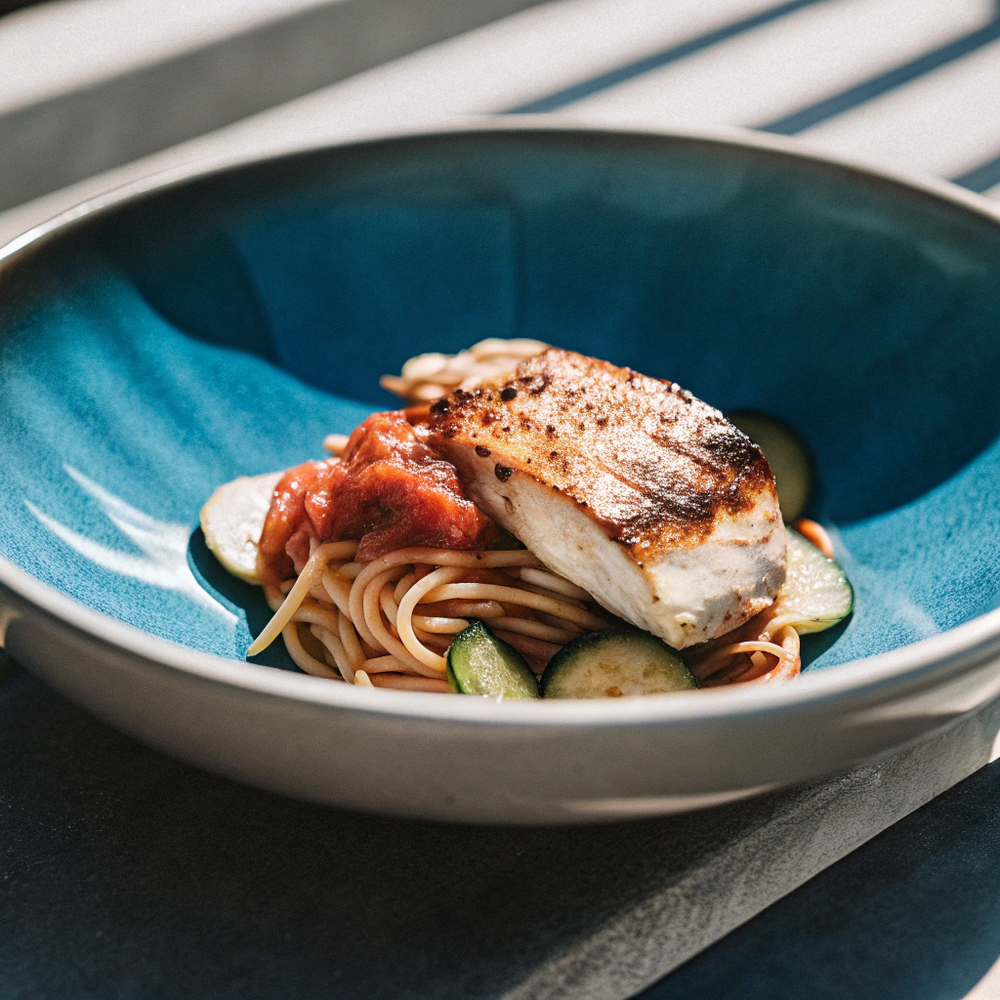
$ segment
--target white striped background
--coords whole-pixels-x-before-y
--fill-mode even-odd
[[[0,239],[8,238],[83,198],[149,172],[196,159],[278,150],[301,142],[342,139],[472,115],[553,107],[562,117],[581,122],[625,125],[766,127],[790,134],[810,146],[897,170],[963,179],[973,188],[1000,199],[1000,5],[994,0],[694,0],[670,4],[659,0],[553,0],[231,125],[0,215]]]

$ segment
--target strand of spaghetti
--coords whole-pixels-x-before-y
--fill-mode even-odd
[[[788,654],[781,646],[768,641],[758,640],[734,643],[713,652],[711,656],[701,661],[697,661],[689,664],[689,669],[699,681],[710,677],[714,674],[731,666],[732,658],[742,653],[764,652],[773,655],[780,660],[786,658]]]
[[[361,596],[364,627],[374,639],[377,645],[387,652],[392,652],[390,647],[396,637],[387,627],[382,618],[381,605],[381,594],[385,583],[391,579],[398,568],[391,568],[371,579],[364,588]],[[360,586],[360,577],[352,591]]]
[[[366,658],[382,655],[384,651],[376,648],[370,644],[361,636],[360,632],[358,632],[358,641],[365,654]]]
[[[483,360],[498,357],[510,357],[522,360],[544,351],[549,347],[546,343],[528,338],[498,338],[490,337],[476,343],[467,350],[477,360]]]
[[[424,691],[438,693],[451,693],[446,681],[432,678],[397,674],[374,674],[369,679],[373,686],[381,688],[390,688],[413,691]]]
[[[423,615],[413,614],[412,619],[414,629],[419,632],[430,632],[436,635],[456,635],[464,629],[469,628],[469,622],[467,618],[447,618],[441,615]]]
[[[801,671],[801,638],[797,630],[791,626],[785,626],[783,630],[784,636],[777,636],[783,648],[792,654],[799,664],[799,668]]]
[[[416,580],[416,575],[414,571],[403,576],[396,584],[393,594],[393,597],[397,605],[402,596]]]
[[[420,631],[437,634],[457,634],[469,626],[468,620],[459,618],[428,616],[413,613],[412,620],[415,629]]]
[[[355,579],[350,598],[350,616],[363,639],[374,645],[379,645],[375,640],[373,628],[376,624],[366,611],[363,597],[371,580],[386,569],[406,563],[445,566],[461,566],[467,568],[488,568],[507,565],[538,565],[538,559],[526,550],[500,550],[478,553],[453,550],[414,547],[394,551],[368,563]],[[436,655],[428,651],[427,658]]]
[[[337,627],[337,613],[336,609],[307,597],[292,616],[292,621],[319,625],[333,629]]]
[[[294,663],[306,673],[315,676],[340,680],[340,674],[321,661],[318,660],[306,651],[302,644],[298,634],[298,625],[290,622],[281,632],[287,650]]]
[[[447,602],[421,603],[418,607],[420,613],[431,617],[454,618],[473,617],[485,619],[503,617],[506,613],[502,605],[493,601],[445,601]]]
[[[436,676],[443,672],[444,667],[437,668],[426,660],[432,657],[444,664],[443,658],[427,649],[426,656],[422,659],[414,655],[403,637],[403,630],[399,627],[400,639],[393,636],[385,627],[381,618],[380,595],[383,585],[395,572],[399,572],[399,567],[393,566],[369,578],[362,594],[362,610],[365,627],[373,634],[384,651],[394,656],[414,672],[426,676]],[[352,590],[352,610],[354,606],[354,593],[361,586],[364,575],[358,577]],[[406,624],[414,644],[423,649],[409,627],[409,612],[406,612]],[[416,583],[408,594],[418,587],[421,583]],[[351,616],[357,626],[358,621]]]
[[[607,623],[596,615],[564,600],[546,597],[513,587],[504,587],[491,584],[459,583],[448,583],[440,586],[428,594],[428,600],[440,600],[457,598],[474,599],[485,599],[516,604],[553,614],[588,629],[595,630],[607,627]]]
[[[747,656],[737,656],[732,658],[719,669],[715,670],[710,676],[704,679],[699,679],[699,685],[703,687],[715,687],[743,683],[772,669],[765,660],[763,666],[757,665]],[[781,662],[780,658],[777,663]]]
[[[448,634],[426,632],[414,626],[414,633],[420,643],[427,648],[444,656],[452,643],[452,636]]]
[[[566,603],[581,609],[585,609],[584,602],[538,586],[522,580],[520,589],[533,594]]]
[[[526,609],[521,609],[526,611],[533,619],[556,628],[564,629],[573,631],[574,637],[580,634],[583,630],[580,626],[566,620],[557,616],[538,611],[530,611]],[[605,627],[610,627],[610,625],[605,625]]]
[[[497,637],[505,641],[527,657],[545,664],[561,648],[563,644],[553,644],[503,629],[499,627],[491,629]]]
[[[534,620],[511,615],[496,620],[493,627],[552,643],[563,645],[577,637],[580,631],[554,627]]]
[[[358,542],[343,542],[325,543],[317,547],[306,563],[301,574],[276,612],[261,633],[249,647],[246,655],[255,655],[268,647],[283,630],[312,586],[314,578],[329,559],[350,557],[356,550]]]
[[[733,644],[720,650],[709,660],[690,668],[698,680],[706,686],[717,686],[734,683],[746,683],[760,679],[765,676],[770,677],[785,666],[794,667],[793,674],[798,671],[797,665],[799,652],[797,632],[793,641],[780,644],[761,641],[757,642],[749,641]],[[776,664],[769,668],[766,661],[762,664],[737,658],[739,653],[759,652],[776,657]]]
[[[355,580],[356,584],[360,581],[366,583],[372,577],[390,567],[406,564],[425,564],[433,566],[461,566],[467,568],[493,568],[507,566],[539,566],[540,562],[533,554],[523,549],[476,552],[422,547],[412,547],[393,551],[366,564]],[[345,566],[339,570],[345,576]]]
[[[686,650],[687,655],[682,655],[689,670],[699,681],[726,666],[728,662],[727,657],[720,657],[716,650],[705,654],[702,650],[696,655],[692,655]]]
[[[741,682],[744,676],[750,672],[752,666],[750,661],[744,657],[732,661],[722,669],[716,671],[706,678],[697,678],[699,687],[704,688],[724,686]]]
[[[312,634],[320,641],[333,657],[339,671],[344,680],[349,683],[353,683],[355,671],[340,640],[339,635],[327,627],[313,624],[311,628]]]
[[[329,600],[333,602],[343,614],[350,615],[350,601],[351,583],[335,571],[328,569],[323,572],[321,579],[323,586]]]
[[[413,632],[412,615],[415,607],[426,594],[443,584],[447,584],[461,575],[465,567],[457,566],[442,566],[415,583],[404,595],[399,605],[397,621],[397,627],[401,641],[412,657],[439,673],[445,672],[446,664],[444,657],[425,647]]]
[[[549,591],[558,593],[564,597],[573,598],[587,602],[594,602],[593,597],[586,591],[560,576],[545,570],[530,567],[526,567],[521,570],[520,577],[524,582],[536,585]]]
[[[800,668],[798,668],[794,661],[787,660],[783,663],[767,674],[748,683],[768,683],[776,681],[782,681],[791,680],[800,673]]]
[[[395,627],[397,623],[397,617],[398,607],[389,588],[384,586],[380,589],[379,596],[380,605],[387,619],[391,625]]]
[[[746,683],[767,683],[792,679],[801,672],[801,660],[799,654],[800,645],[798,635],[793,628],[787,628],[788,632],[794,633],[794,636],[786,635],[782,642],[782,646],[792,655],[781,661],[769,672],[757,677],[747,678]]]
[[[462,627],[454,627],[462,619],[446,618],[440,618],[439,621],[445,624],[445,629],[438,628],[431,630],[422,627],[421,622],[426,621],[425,616],[413,614],[411,620],[414,633],[422,644],[434,648],[440,647],[442,651],[448,648],[450,641],[446,636],[461,631]],[[387,599],[383,588],[381,599],[387,617],[395,625],[397,621],[397,607],[394,601]]]
[[[363,669],[368,673],[391,672],[403,673],[407,672],[407,667],[391,655],[384,655],[366,659],[363,664]]]
[[[751,669],[754,662],[748,657],[726,656],[715,655],[702,661],[690,664],[689,669],[700,686],[724,684],[737,680]]]
[[[801,640],[797,631],[793,626],[785,625],[775,631],[775,639],[787,653],[788,657],[785,664],[779,663],[774,672],[772,680],[783,679],[789,679],[801,672]]]
[[[380,386],[408,400],[430,402],[459,387],[468,389],[513,370],[519,362],[546,349],[546,344],[521,337],[509,340],[489,338],[455,355],[446,355],[435,352],[414,357],[405,362],[400,376],[384,375],[380,378]]]
[[[381,607],[383,587],[386,581],[393,580],[398,582],[398,578],[415,575],[411,573],[407,574],[404,567],[396,565],[389,568],[374,576],[359,574],[352,584],[349,601],[349,614],[359,632],[366,641],[381,651],[392,652],[391,644],[395,638],[395,634],[390,634],[384,627],[377,607],[372,606],[372,593]],[[394,630],[395,627],[394,602],[387,606],[386,616]],[[380,581],[376,587],[373,581],[377,579]]]
[[[338,630],[342,644],[348,656],[352,669],[356,671],[364,661],[366,657],[349,616],[342,611],[338,611]]]
[[[380,652],[386,652],[369,628],[365,618],[364,600],[366,580],[362,578],[363,574],[353,579],[349,596],[347,613],[364,644]]]
[[[766,675],[773,675],[776,670],[786,664],[791,662],[790,658],[779,658],[772,663],[768,661],[768,654],[759,652],[751,655],[749,667],[736,673],[732,673],[728,670],[720,672],[717,677],[722,683],[750,683],[761,679]],[[761,657],[760,661],[754,661],[753,656]]]
[[[321,648],[323,660],[329,667],[337,671],[338,675],[337,679],[343,679],[335,659],[327,648],[317,639],[316,641],[318,642]],[[309,633],[313,639],[317,638],[312,634],[312,630],[310,626]]]
[[[366,672],[373,673],[390,672],[407,673],[405,665],[392,656],[387,655],[378,657],[371,658],[364,661],[363,668]]]
[[[725,683],[767,683],[772,680],[779,679],[778,674],[780,670],[789,666],[792,661],[788,659],[780,659],[772,665],[766,663],[754,665],[749,669],[741,673],[734,679],[730,679]]]
[[[754,641],[743,641],[724,648],[720,653],[726,653],[729,655],[734,655],[740,653],[749,653],[758,651],[763,652],[770,653],[782,659],[786,654],[783,648],[776,643],[765,640],[756,640]]]

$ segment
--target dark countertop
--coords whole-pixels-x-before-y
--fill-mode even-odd
[[[143,747],[87,716],[27,674],[8,665],[0,692],[0,993],[4,1000],[68,998],[326,998],[495,997],[517,981],[509,956],[528,952],[557,925],[587,929],[565,897],[585,899],[590,920],[600,909],[600,879],[638,863],[628,846],[656,833],[655,821],[572,831],[477,829],[373,818],[295,802],[207,775]],[[815,878],[642,994],[660,1000],[877,996],[882,1000],[946,1000],[966,996],[1000,954],[1000,766],[988,766]]]

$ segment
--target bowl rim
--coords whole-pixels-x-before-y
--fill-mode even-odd
[[[854,706],[892,701],[906,693],[935,688],[954,677],[1000,658],[1000,607],[941,633],[896,649],[798,677],[794,684],[730,686],[657,698],[524,702],[497,706],[488,698],[443,698],[435,694],[363,688],[198,651],[120,621],[65,594],[0,556],[0,585],[81,639],[95,641],[104,656],[118,649],[139,657],[148,665],[262,696],[286,699],[318,708],[343,709],[432,723],[444,721],[494,727],[606,727],[738,721],[849,702]],[[0,248],[0,273],[48,242],[120,206],[207,178],[327,152],[367,149],[408,142],[517,133],[624,142],[656,140],[713,146],[729,154],[750,151],[769,154],[782,161],[842,170],[857,181],[923,197],[966,212],[1000,227],[1000,205],[945,180],[872,166],[858,158],[828,154],[796,139],[733,127],[695,129],[587,124],[547,115],[481,116],[337,141],[306,142],[263,155],[245,151],[190,162],[144,176],[86,200],[29,229]],[[0,607],[0,649],[10,624],[25,616],[23,609]]]

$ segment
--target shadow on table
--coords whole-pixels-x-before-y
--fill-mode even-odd
[[[366,1000],[505,996],[543,960],[571,948],[655,888],[666,869],[695,862],[703,848],[697,816],[581,829],[480,829],[374,818],[293,802],[212,777],[150,751],[96,722],[18,670],[0,686],[0,984],[0,995],[6,997],[156,998],[362,997]],[[879,995],[883,1000],[961,997],[1000,953],[1000,819],[994,810],[1000,770],[988,768],[826,873],[647,992],[646,997],[802,998]],[[723,837],[739,814],[728,806],[711,814]],[[753,807],[766,821],[766,799]]]
[[[97,723],[19,670],[0,689],[0,997],[138,998],[228,997],[383,998],[503,997],[546,959],[605,924],[615,912],[646,893],[670,862],[698,857],[698,837],[674,845],[654,821],[630,825],[619,838],[606,826],[580,830],[476,828],[375,818],[287,800],[223,780],[170,760]]]
[[[761,998],[776,1000],[842,998],[893,1000],[956,1000],[966,996],[1000,955],[1000,761],[984,768],[819,875],[640,995],[643,1000],[719,1000]]]

